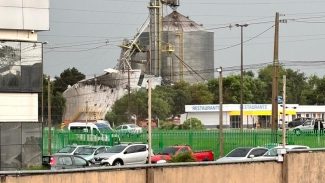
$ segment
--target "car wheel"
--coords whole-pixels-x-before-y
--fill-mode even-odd
[[[123,164],[124,163],[120,160],[117,160],[113,162],[113,166],[122,166]]]

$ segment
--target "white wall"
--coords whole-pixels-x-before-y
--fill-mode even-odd
[[[0,0],[0,29],[10,29],[31,30],[49,30],[49,0]]]
[[[38,122],[38,94],[18,93],[1,93],[0,96],[0,122]]]

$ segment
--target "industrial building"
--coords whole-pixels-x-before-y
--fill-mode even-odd
[[[184,81],[191,83],[200,82],[214,78],[214,32],[206,31],[201,24],[197,23],[175,10],[171,13],[162,18],[161,50],[160,61],[158,65],[155,60],[150,60],[149,48],[150,44],[149,38],[151,34],[149,27],[140,35],[138,45],[141,51],[133,56],[131,60],[132,68],[140,69],[145,73],[149,73],[161,76],[163,81],[169,83]]]
[[[171,84],[174,82],[185,81],[191,83],[202,82],[214,78],[214,33],[205,30],[201,24],[195,22],[188,17],[183,15],[176,10],[179,5],[179,0],[162,1],[160,0],[151,0],[148,7],[150,14],[150,21],[143,24],[132,40],[124,40],[121,46],[121,53],[115,68],[103,69],[105,73],[98,76],[80,81],[73,86],[69,87],[63,94],[66,100],[66,108],[64,112],[63,119],[66,123],[77,121],[94,121],[105,118],[106,113],[110,110],[116,100],[131,92],[135,91],[140,88],[147,87],[147,81],[150,77],[152,81],[152,86],[163,84]],[[164,6],[172,7],[173,12],[163,17]]]

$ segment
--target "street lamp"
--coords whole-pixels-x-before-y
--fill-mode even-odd
[[[243,28],[248,26],[248,24],[235,24],[236,27],[240,27],[241,29],[241,67],[240,71],[241,69],[240,78],[240,128],[242,131],[243,127]]]
[[[224,154],[224,147],[223,149],[224,144],[223,129],[223,97],[223,90],[222,92],[223,87],[222,78],[223,80],[222,73],[222,67],[218,67],[220,68],[217,68],[217,72],[219,72],[219,150],[220,154],[219,155],[221,158]]]

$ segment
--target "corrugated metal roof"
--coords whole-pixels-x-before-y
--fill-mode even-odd
[[[163,23],[162,21],[163,27],[163,31],[180,31],[184,32],[197,31],[204,31],[202,24],[199,24],[190,19],[189,18],[189,17],[183,15],[176,11],[173,11],[173,12],[163,18]],[[145,32],[149,32],[149,25],[145,30]]]
[[[199,31],[203,30],[203,29],[202,25],[199,24],[190,19],[189,18],[189,17],[183,15],[176,11],[173,11],[173,12],[163,18],[163,31],[181,31],[185,32],[190,31]]]

